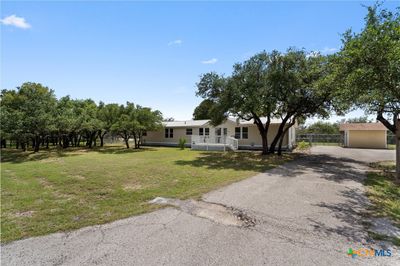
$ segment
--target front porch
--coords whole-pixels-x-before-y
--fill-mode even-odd
[[[224,151],[229,150],[235,151],[238,150],[238,140],[232,137],[226,136],[210,136],[192,135],[191,138],[191,149],[194,150],[220,151]]]

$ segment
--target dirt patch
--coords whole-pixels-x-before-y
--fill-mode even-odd
[[[16,217],[32,217],[35,212],[36,211],[26,211],[24,212],[18,212],[13,215]]]
[[[39,182],[45,189],[52,190],[54,189],[54,186],[44,177],[37,177],[39,180]]]
[[[76,179],[81,180],[83,180],[87,178],[81,175],[76,175],[72,176]]]
[[[138,184],[127,184],[123,186],[123,189],[126,191],[134,191],[139,190],[143,188],[142,185]]]
[[[39,162],[42,163],[51,163],[55,162],[64,163],[64,160],[62,158],[56,157],[51,157],[53,158],[48,158],[40,160]]]
[[[174,206],[180,209],[184,212],[199,217],[207,219],[219,224],[242,227],[248,227],[256,225],[256,219],[249,216],[244,211],[218,204],[207,202],[202,201],[188,200],[182,201],[182,200],[157,197],[148,203],[154,204],[165,205],[169,205]]]

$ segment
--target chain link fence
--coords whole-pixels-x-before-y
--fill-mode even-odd
[[[343,144],[343,136],[340,134],[297,134],[296,137],[296,142],[300,142],[303,141],[308,143],[311,145],[321,145],[338,146],[342,146]]]
[[[396,144],[395,140],[395,136],[392,132],[388,131],[387,138],[387,144],[390,145],[394,145]]]

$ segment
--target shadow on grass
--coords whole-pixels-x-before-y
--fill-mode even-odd
[[[281,167],[280,166],[279,171],[274,171],[274,174],[289,178],[294,178],[311,170],[320,174],[321,178],[337,182],[341,182],[345,180],[354,180],[359,182],[363,180],[362,170],[354,166],[363,162],[345,158],[338,158],[326,155],[310,155],[290,153],[286,153],[281,156],[275,155],[269,155],[263,156],[259,153],[253,152],[230,152],[226,153],[216,152],[205,152],[194,160],[181,160],[175,161],[176,164],[184,166],[187,165],[197,167],[204,167],[208,169],[222,169],[247,170],[263,172],[296,158],[296,160]]]
[[[55,149],[44,150],[38,151],[40,152],[35,153],[32,151],[24,151],[13,149],[2,149],[1,152],[1,162],[21,163],[25,162],[34,161],[39,161],[44,159],[60,157],[64,157],[75,156],[80,155],[76,153],[72,153],[65,150],[56,149],[54,148]]]
[[[95,147],[91,148],[81,147],[71,147],[64,149],[57,147],[52,147],[48,149],[41,149],[39,152],[35,153],[32,151],[23,151],[15,149],[1,149],[1,162],[20,163],[34,161],[38,161],[51,158],[58,158],[65,157],[78,156],[90,152],[95,152],[105,154],[124,154],[141,152],[146,151],[154,151],[157,149],[149,148],[144,148],[138,149],[128,148],[121,146],[106,146],[102,147]]]
[[[156,151],[156,149],[147,147],[142,147],[138,149],[135,149],[131,147],[129,149],[125,147],[121,146],[106,146],[102,147],[94,147],[92,150],[99,153],[108,154],[119,154],[134,153],[148,151]]]
[[[263,172],[267,170],[282,164],[285,162],[290,160],[296,156],[292,154],[285,154],[281,156],[273,155],[262,156],[259,152],[229,152],[225,153],[217,152],[203,152],[199,157],[194,160],[178,160],[174,163],[181,166],[188,166],[201,167],[209,169],[217,169],[215,170],[226,169],[241,170]]]

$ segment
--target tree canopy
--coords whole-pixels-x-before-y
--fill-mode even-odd
[[[49,143],[65,148],[72,146],[79,146],[83,140],[86,146],[90,148],[96,144],[99,137],[101,147],[104,143],[104,138],[106,134],[118,133],[127,143],[130,137],[134,137],[135,148],[140,148],[142,136],[148,130],[155,130],[161,125],[162,117],[161,112],[152,110],[129,102],[125,105],[99,103],[98,105],[91,99],[80,100],[71,99],[68,95],[59,99],[54,96],[54,91],[38,83],[26,82],[15,90],[3,90],[1,94],[1,119],[2,123],[1,132],[2,147],[6,144],[6,140],[14,141],[17,148],[27,149],[30,143],[36,153],[41,146],[49,147]],[[127,138],[122,137],[122,132],[127,128]]]
[[[327,76],[329,72],[328,63],[328,58],[319,54],[310,54],[303,50],[288,49],[286,53],[275,51],[270,53],[262,52],[241,63],[234,64],[232,75],[226,77],[213,72],[202,75],[197,85],[198,89],[196,94],[213,103],[209,111],[210,118],[213,124],[219,124],[230,115],[235,116],[248,121],[253,120],[256,125],[262,138],[263,154],[275,152],[276,145],[278,145],[278,153],[280,153],[284,135],[290,127],[294,125],[297,119],[303,119],[310,116],[318,115],[322,117],[328,116],[335,90],[333,90]],[[278,118],[283,120],[269,147],[267,136],[271,119]],[[261,120],[266,116],[266,121]]]
[[[210,119],[211,118],[210,111],[213,108],[214,104],[211,100],[207,99],[204,99],[195,109],[193,115],[193,119],[196,120]]]
[[[333,123],[321,121],[318,121],[305,127],[301,130],[301,134],[310,134],[308,133],[317,134],[339,134],[339,127],[338,123]]]
[[[397,176],[400,178],[400,95],[400,15],[398,11],[394,13],[382,8],[380,4],[376,4],[368,8],[368,12],[365,18],[365,24],[363,29],[358,34],[349,29],[343,36],[343,47],[335,56],[333,62],[333,74],[335,81],[335,85],[340,88],[341,94],[337,99],[344,104],[354,108],[358,107],[363,109],[369,114],[375,114],[377,120],[381,122],[392,132],[397,135]]]

